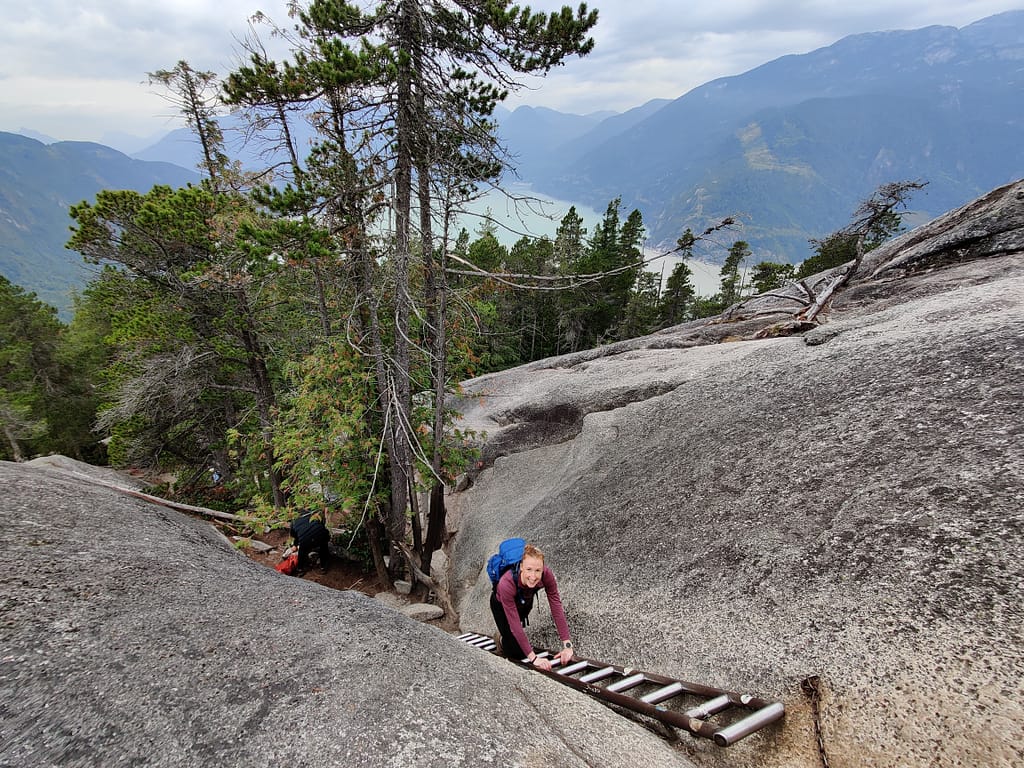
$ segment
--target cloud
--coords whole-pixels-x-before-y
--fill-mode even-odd
[[[0,35],[0,130],[15,130],[23,126],[66,139],[97,139],[98,125],[147,136],[166,127],[168,109],[147,83],[147,72],[170,68],[183,58],[196,68],[227,74],[237,62],[238,41],[248,33],[248,19],[260,9],[280,25],[290,27],[286,0],[167,0],[25,0],[6,9]],[[581,59],[572,59],[542,80],[532,79],[506,104],[511,108],[524,103],[580,113],[610,109],[621,112],[655,98],[673,99],[714,78],[738,74],[783,55],[806,52],[830,44],[848,34],[941,24],[961,26],[1019,5],[1020,0],[905,0],[897,4],[873,0],[842,4],[829,0],[719,0],[713,3],[670,5],[661,0],[596,0],[587,4],[600,12],[593,53]],[[533,0],[533,8],[552,10],[568,0]]]

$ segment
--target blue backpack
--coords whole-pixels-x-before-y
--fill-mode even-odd
[[[503,574],[510,569],[517,570],[522,559],[526,542],[521,538],[512,538],[504,541],[499,545],[498,552],[490,557],[487,563],[487,571],[492,584],[492,589],[496,587]]]

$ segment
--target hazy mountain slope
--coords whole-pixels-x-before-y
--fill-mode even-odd
[[[777,257],[798,261],[807,255],[806,239],[843,227],[858,201],[868,196],[880,182],[920,176],[931,184],[928,195],[914,201],[926,218],[1020,175],[1024,129],[1020,107],[1024,94],[1024,11],[1000,14],[959,30],[949,27],[855,35],[808,54],[783,57],[741,75],[712,81],[687,93],[628,130],[605,141],[584,156],[531,181],[541,192],[598,206],[621,193],[625,207],[640,207],[655,242],[672,242],[687,225],[697,229],[724,215],[745,214],[750,229],[740,233],[758,249],[774,251]]]
[[[513,112],[499,110],[495,113],[499,124],[499,138],[512,154],[511,164],[518,176],[527,181],[541,176],[552,166],[559,167],[570,159],[583,156],[589,151],[646,119],[670,102],[666,99],[656,99],[621,114],[568,115],[551,110],[520,107]]]
[[[72,221],[68,214],[69,206],[94,198],[97,191],[104,189],[130,189],[146,191],[158,184],[181,186],[198,179],[197,174],[166,163],[149,163],[136,160],[102,145],[83,142],[60,142],[48,145],[24,136],[0,132],[0,272],[12,282],[37,293],[40,299],[61,309],[65,318],[70,305],[70,290],[84,285],[86,275],[81,256],[64,248]]]

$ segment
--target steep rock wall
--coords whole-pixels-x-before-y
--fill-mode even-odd
[[[825,754],[831,768],[875,766],[1016,766],[1024,764],[1024,640],[1022,636],[1024,555],[1024,182],[1005,187],[904,236],[870,255],[819,326],[793,320],[795,301],[780,296],[755,298],[712,322],[693,323],[635,340],[468,381],[461,408],[468,426],[485,431],[482,469],[448,499],[454,532],[450,575],[466,630],[490,627],[483,562],[503,537],[521,535],[541,545],[557,575],[580,653],[729,689],[780,697],[787,703],[786,721],[723,751],[683,738],[696,763],[727,766],[821,766],[813,711],[804,681],[817,677]],[[555,643],[549,620],[533,620],[536,641]]]

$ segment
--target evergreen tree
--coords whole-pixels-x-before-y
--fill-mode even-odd
[[[644,270],[638,274],[617,331],[617,338],[622,339],[633,338],[647,334],[656,329],[659,315],[659,276],[652,272]]]
[[[667,327],[681,323],[693,316],[693,305],[696,295],[696,290],[692,282],[692,271],[686,261],[691,258],[696,239],[691,229],[687,228],[677,242],[677,250],[680,260],[674,267],[666,283],[665,288],[660,300],[660,327]]]
[[[403,540],[413,478],[412,374],[419,349],[428,353],[435,433],[444,422],[448,326],[444,260],[449,244],[435,242],[434,225],[437,198],[467,192],[479,181],[496,178],[502,165],[489,116],[521,74],[543,74],[571,55],[585,55],[594,44],[586,35],[598,17],[583,6],[546,15],[504,2],[480,3],[475,0],[454,0],[443,5],[423,0],[390,0],[367,12],[341,0],[314,0],[308,8],[296,10],[299,35],[305,47],[295,52],[294,68],[305,93],[288,92],[288,100],[330,100],[334,126],[354,140],[351,147],[336,139],[349,157],[373,170],[393,216],[394,228],[375,259],[363,259],[364,295],[379,401],[386,412],[388,460],[391,495],[388,534],[395,543]],[[260,59],[253,78],[239,76],[233,100],[264,104],[273,102],[270,85],[286,67],[271,69]],[[443,508],[432,514],[420,564],[428,571],[431,548],[439,543],[444,521]],[[443,502],[441,448],[436,444],[431,464],[432,501]],[[384,328],[375,310],[381,300],[388,300],[387,317],[393,319],[393,328]],[[410,263],[416,252],[423,259],[421,272]],[[369,278],[386,276],[386,286]],[[418,298],[423,313],[412,311]],[[419,222],[413,221],[414,198]]]
[[[924,187],[925,182],[895,182],[881,185],[870,197],[859,205],[850,225],[821,239],[810,239],[816,253],[800,264],[794,277],[798,280],[857,260],[903,230],[902,216],[896,209],[905,205],[910,193]]]
[[[567,313],[565,323],[575,322],[569,328],[573,331],[572,350],[597,346],[615,335],[616,330],[624,315],[642,260],[643,223],[639,211],[634,210],[624,223],[620,225],[621,198],[609,202],[602,221],[595,230],[580,258],[571,269],[572,273],[590,276],[573,295],[568,295],[565,300],[576,304],[574,311]]]
[[[751,284],[756,294],[762,294],[782,287],[793,280],[795,275],[794,265],[769,262],[759,262],[753,269],[751,275]]]
[[[112,380],[117,390],[115,399],[99,421],[114,433],[117,456],[124,461],[155,463],[165,453],[193,468],[207,467],[216,453],[223,452],[228,431],[249,435],[252,455],[260,464],[276,507],[286,504],[272,445],[273,414],[277,410],[275,361],[265,337],[279,324],[268,317],[289,305],[275,301],[270,287],[279,269],[276,260],[248,250],[239,239],[242,221],[259,215],[240,195],[215,191],[206,185],[175,190],[160,186],[146,193],[100,191],[95,202],[71,207],[76,224],[69,245],[91,261],[119,267],[105,270],[96,290],[111,318],[114,349]]]
[[[667,281],[660,303],[660,312],[659,327],[668,327],[679,324],[691,318],[696,291],[692,283],[692,271],[686,262],[681,260],[675,266]]]
[[[34,453],[34,446],[45,440],[49,427],[47,419],[48,403],[59,394],[59,381],[61,373],[57,359],[57,341],[62,329],[55,309],[38,300],[33,292],[29,294],[0,275],[0,425],[3,431],[3,441],[0,445],[0,458],[20,462]]]
[[[720,272],[721,278],[719,302],[723,309],[727,308],[742,298],[744,287],[742,265],[751,255],[749,244],[743,240],[735,242],[731,247]]]

